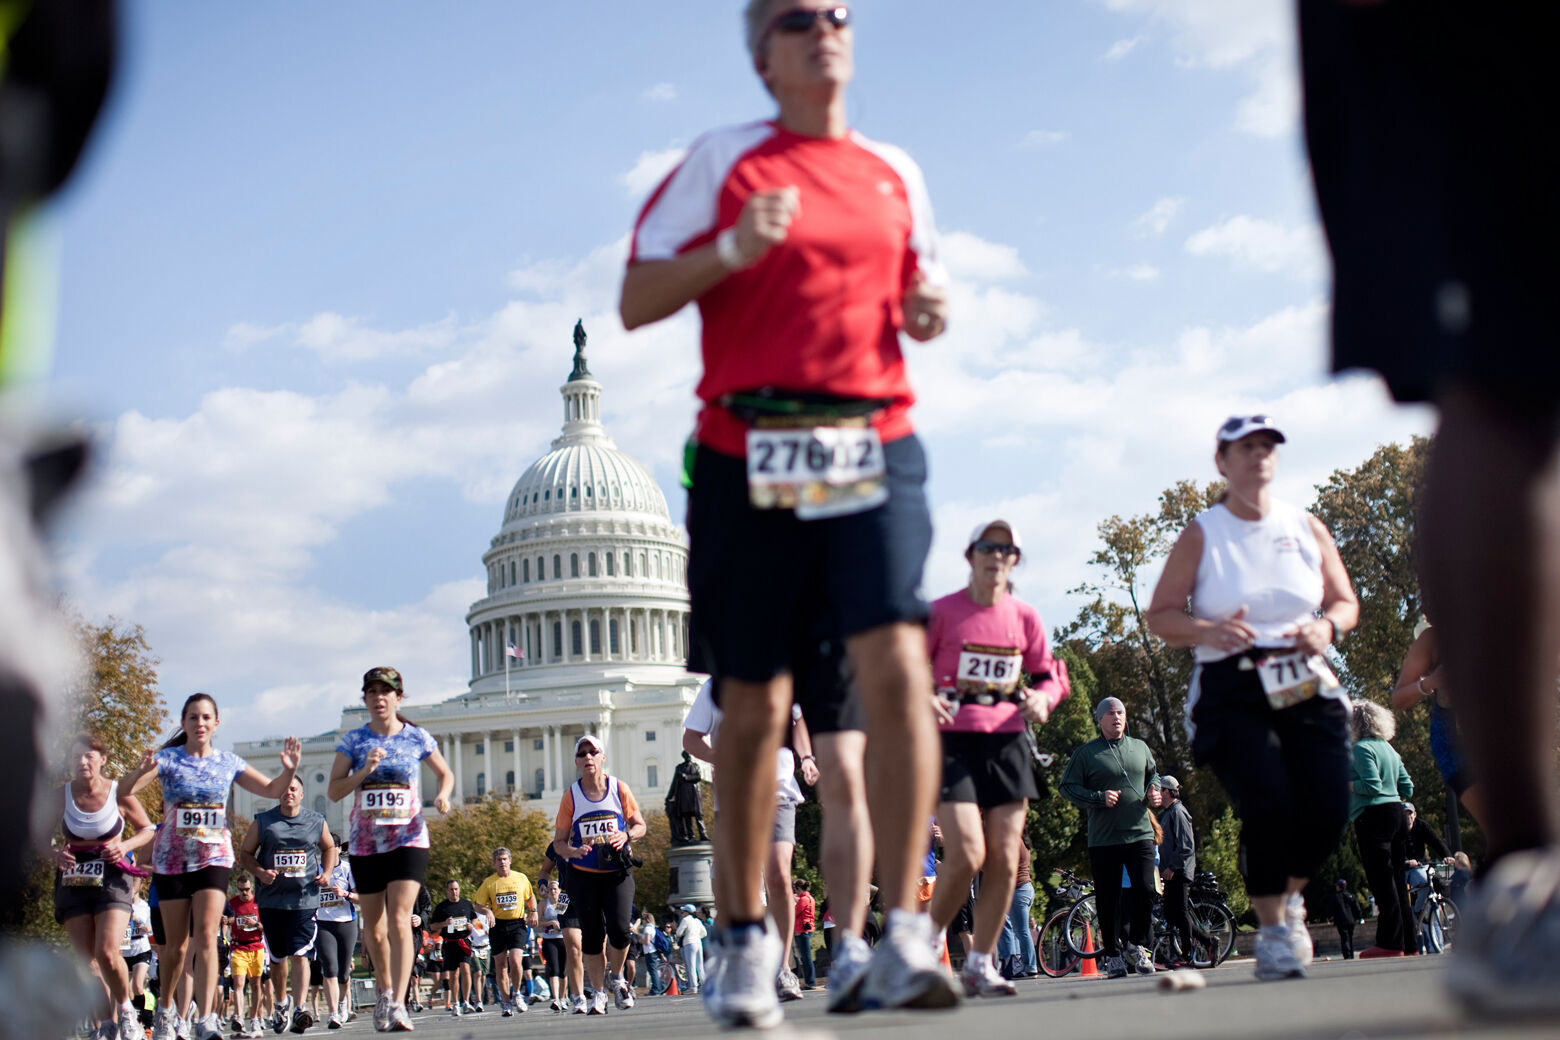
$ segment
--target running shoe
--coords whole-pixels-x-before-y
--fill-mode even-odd
[[[1106,974],[1107,978],[1113,979],[1126,977],[1129,973],[1123,955],[1105,956]]]
[[[514,1013],[509,1002],[507,1001],[500,1001],[499,1005],[500,1007],[501,1017],[507,1018],[512,1017]]]
[[[465,1013],[483,1013],[483,1006],[480,1001],[466,1001],[464,1007]]]
[[[783,944],[767,923],[737,930],[727,929],[723,932],[715,964],[701,988],[705,1009],[718,1024],[727,1027],[771,1028],[781,1023],[782,1015],[774,983],[782,963]]]
[[[86,1034],[92,1040],[118,1040],[119,1032],[116,1021],[102,1020]]]
[[[312,1015],[307,1009],[300,1007],[293,1012],[289,1029],[293,1034],[302,1034],[315,1023]]]
[[[1285,905],[1285,923],[1289,929],[1291,947],[1296,959],[1302,967],[1308,967],[1314,960],[1314,945],[1306,923],[1307,915],[1303,897],[1301,893],[1296,892],[1289,895]]]
[[[589,1014],[594,1015],[604,1015],[608,1014],[607,992],[605,988],[594,991],[589,1009]]]
[[[1276,980],[1307,977],[1306,969],[1295,954],[1294,943],[1287,925],[1262,928],[1258,934],[1255,946],[1255,975],[1260,980]]]
[[[1560,1014],[1560,848],[1510,853],[1497,861],[1472,893],[1453,944],[1447,979],[1453,999],[1472,1011],[1506,1018]]]
[[[906,1008],[929,1009],[954,1007],[961,999],[953,980],[934,954],[934,935],[929,915],[899,909],[888,912],[884,937],[875,949],[862,984],[861,1004],[865,1008]]]
[[[382,991],[378,994],[373,1014],[373,1022],[376,1033],[389,1031],[391,1023],[390,1011],[391,1007],[391,1000],[388,991]]]
[[[460,1003],[453,1003],[447,1007],[452,1017],[458,1018],[462,1016],[462,1009]]]
[[[189,1017],[180,1017],[175,1020],[176,1037],[180,1040],[191,1040],[194,1026],[193,1019]]]
[[[582,1015],[588,1013],[589,1009],[586,999],[582,993],[573,997],[572,1009],[572,1013]]]
[[[781,970],[776,981],[777,994],[781,1002],[788,1002],[802,999],[802,992],[799,980],[793,971],[787,967]]]
[[[171,1008],[159,1004],[154,1011],[152,1040],[175,1040],[176,1030],[173,1024],[175,1016]]]
[[[976,953],[967,957],[960,974],[965,997],[986,997],[1015,996],[1017,992],[1016,987],[1011,981],[1003,978],[996,968],[990,956]]]
[[[511,1008],[515,1014],[523,1014],[528,1010],[528,1006],[531,1001],[523,994],[516,993],[511,1000]]]
[[[857,936],[847,936],[837,946],[837,953],[831,965],[827,981],[827,1011],[837,1013],[852,1013],[860,1010],[860,998],[861,988],[872,953],[871,947],[862,939]]]
[[[618,976],[613,980],[614,990],[613,998],[617,1008],[621,1010],[632,1009],[635,1005],[635,999],[631,988],[624,977]]]
[[[562,1001],[557,998],[553,998],[550,1002],[550,1008],[555,1013],[561,1013],[565,1011],[565,1008]]]
[[[1143,975],[1153,975],[1155,971],[1151,956],[1148,951],[1139,946],[1128,944],[1124,950],[1124,960],[1131,970]]]
[[[341,1018],[339,1010],[334,1012],[327,1018],[327,1029],[338,1029],[343,1027],[344,1023]]]
[[[117,1019],[117,1032],[114,1036],[114,1040],[144,1040],[145,1032],[133,1007],[122,1007],[119,1011]]]
[[[229,1031],[237,1035],[241,1035],[245,1030],[244,1022],[236,1015],[230,1017],[229,1026]]]
[[[392,1005],[390,1009],[390,1031],[397,1031],[408,1032],[413,1031],[414,1027],[405,1007],[401,1005]]]
[[[210,1013],[195,1024],[193,1031],[193,1040],[223,1040],[222,1024],[219,1016],[215,1013]]]
[[[290,999],[279,1005],[273,1014],[270,1023],[274,1033],[279,1034],[285,1032],[290,1022],[291,1004]]]

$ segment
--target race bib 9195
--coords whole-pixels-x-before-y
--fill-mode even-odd
[[[358,809],[360,816],[382,826],[405,826],[412,822],[415,810],[413,792],[409,784],[377,783],[360,786],[358,797]]]

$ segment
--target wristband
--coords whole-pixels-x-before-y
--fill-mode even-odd
[[[1334,620],[1324,614],[1322,618],[1329,623],[1331,630],[1331,636],[1330,643],[1337,644],[1339,637],[1339,629],[1337,624]]]
[[[737,241],[737,233],[735,227],[728,227],[717,234],[715,241],[717,255],[722,265],[730,271],[738,271],[748,266],[746,259],[743,255]]]
[[[816,762],[816,756],[809,754],[801,757],[800,761],[803,762],[812,761]]]

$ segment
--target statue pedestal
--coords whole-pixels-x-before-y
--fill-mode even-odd
[[[669,891],[668,902],[673,907],[688,903],[699,905],[710,905],[714,903],[713,880],[713,847],[708,841],[691,844],[671,846],[666,853],[668,868]]]

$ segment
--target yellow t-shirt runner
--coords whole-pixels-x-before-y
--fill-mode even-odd
[[[527,904],[534,900],[533,890],[528,878],[522,873],[511,870],[507,877],[501,877],[495,873],[484,879],[472,899],[478,906],[487,906],[498,920],[519,920],[525,915]]]

